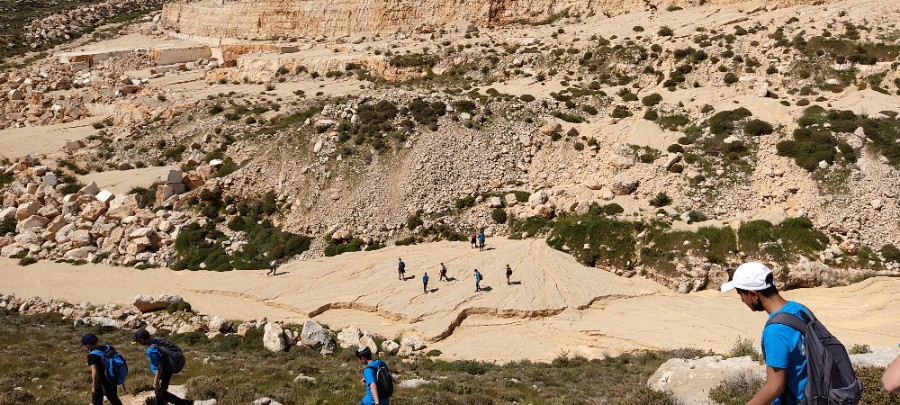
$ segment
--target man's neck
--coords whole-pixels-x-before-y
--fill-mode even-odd
[[[780,296],[780,294],[776,294],[771,297],[767,298],[763,297],[761,300],[764,310],[769,314],[776,312],[783,308],[788,302],[787,300]]]

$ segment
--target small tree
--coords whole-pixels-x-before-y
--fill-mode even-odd
[[[497,207],[492,210],[491,216],[494,221],[499,224],[503,224],[507,222],[508,216],[505,209]]]
[[[657,207],[662,207],[668,205],[672,202],[671,198],[664,192],[659,192],[654,198],[649,201],[650,205]]]
[[[672,37],[674,34],[673,30],[669,27],[668,26],[664,26],[659,29],[657,34],[660,36],[667,37]]]

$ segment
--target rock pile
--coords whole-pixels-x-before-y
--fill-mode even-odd
[[[42,19],[33,21],[25,26],[25,36],[30,46],[34,48],[58,41],[67,40],[78,37],[94,28],[104,24],[109,20],[121,14],[152,10],[159,7],[163,2],[162,0],[108,0],[102,3],[80,7],[48,16]]]
[[[8,257],[25,255],[39,259],[49,258],[118,264],[129,266],[165,266],[174,255],[174,241],[181,227],[193,221],[192,213],[162,209],[153,211],[145,207],[145,203],[139,194],[117,195],[92,183],[75,193],[62,195],[62,186],[54,173],[44,166],[33,166],[32,159],[24,158],[5,171],[16,179],[2,190],[3,206],[0,217],[17,221],[13,237],[0,236],[0,255]]]

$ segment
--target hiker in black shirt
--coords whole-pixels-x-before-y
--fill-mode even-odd
[[[88,333],[83,336],[80,343],[88,350],[87,363],[91,369],[91,381],[92,405],[102,405],[104,396],[109,400],[110,404],[115,405],[123,405],[117,394],[117,387],[115,383],[107,380],[101,356],[93,351],[100,348],[99,339],[93,333]]]

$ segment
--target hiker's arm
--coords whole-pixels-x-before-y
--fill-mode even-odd
[[[96,364],[92,364],[91,367],[91,378],[92,376],[91,392],[94,393],[96,392],[96,388],[99,382],[99,372],[98,368]]]
[[[767,366],[766,371],[767,376],[765,383],[747,404],[748,405],[769,405],[782,394],[786,387],[786,374],[784,369]]]
[[[370,387],[373,397],[374,401],[376,405],[380,404],[379,394],[377,388],[377,386],[375,382],[371,383],[370,382]]]
[[[898,356],[888,367],[883,375],[882,380],[885,390],[892,393],[900,393],[900,356]]]

